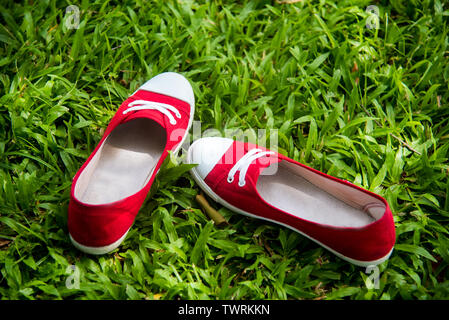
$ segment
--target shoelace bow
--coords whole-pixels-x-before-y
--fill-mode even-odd
[[[234,176],[238,170],[240,171],[239,176],[239,180],[238,184],[241,188],[246,184],[245,177],[251,163],[258,158],[273,154],[276,152],[270,151],[263,151],[260,149],[256,148],[252,149],[241,158],[236,163],[229,172],[227,179],[228,183],[232,183],[234,180]]]
[[[157,110],[165,115],[169,118],[170,124],[175,125],[177,122],[172,113],[174,113],[179,120],[181,117],[180,111],[173,106],[168,104],[157,102],[142,100],[137,100],[132,102],[127,106],[131,108],[129,108],[124,111],[123,110],[123,114],[133,111],[144,110]]]

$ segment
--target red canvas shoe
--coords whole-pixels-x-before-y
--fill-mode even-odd
[[[252,144],[234,141],[230,139],[213,137],[196,140],[188,150],[186,162],[199,165],[191,169],[192,177],[204,191],[213,199],[229,209],[242,214],[276,223],[296,231],[319,244],[341,258],[359,266],[377,265],[389,258],[395,242],[395,229],[392,214],[386,200],[380,196],[347,182],[328,175],[306,166],[280,154]]]
[[[123,241],[135,218],[144,200],[162,163],[171,150],[174,154],[178,151],[187,135],[193,119],[194,111],[194,97],[192,88],[187,80],[180,74],[168,72],[160,74],[148,81],[122,103],[106,129],[104,135],[95,149],[76,174],[73,181],[68,212],[68,227],[71,241],[78,249],[91,254],[103,254],[113,250]]]

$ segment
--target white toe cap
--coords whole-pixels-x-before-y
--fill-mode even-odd
[[[189,148],[187,158],[187,162],[191,164],[199,164],[191,170],[196,171],[196,174],[204,180],[223,156],[233,143],[232,139],[217,137],[207,137],[196,140]]]
[[[188,103],[193,107],[195,102],[193,90],[189,82],[185,77],[180,74],[173,72],[166,72],[158,75],[152,78],[142,85],[138,90],[144,90],[154,92],[179,99]]]

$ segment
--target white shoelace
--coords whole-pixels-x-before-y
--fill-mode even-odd
[[[144,110],[157,110],[165,115],[169,118],[170,124],[175,125],[177,122],[171,112],[173,112],[179,120],[181,116],[180,112],[173,106],[168,104],[150,101],[142,100],[137,100],[127,105],[132,108],[126,109],[123,114],[133,111]]]
[[[263,151],[257,148],[251,150],[247,153],[240,159],[236,163],[229,172],[227,180],[228,183],[232,183],[234,180],[234,176],[238,170],[240,171],[239,176],[239,180],[238,184],[241,188],[246,184],[245,177],[249,167],[253,161],[261,157],[268,155],[275,154],[275,152],[271,151]]]

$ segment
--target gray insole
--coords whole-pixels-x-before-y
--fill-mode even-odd
[[[322,224],[343,227],[360,227],[368,224],[374,221],[372,217],[364,211],[355,208],[338,199],[332,195],[314,185],[304,178],[279,164],[277,172],[273,175],[261,175],[258,180],[257,185],[257,189],[264,200],[273,206],[303,219]]]
[[[164,129],[157,123],[149,119],[134,119],[114,129],[105,142],[95,168],[90,178],[87,186],[80,199],[83,202],[91,204],[101,204],[108,203],[122,199],[131,195],[138,191],[144,186],[163,152],[166,142],[166,134]]]

